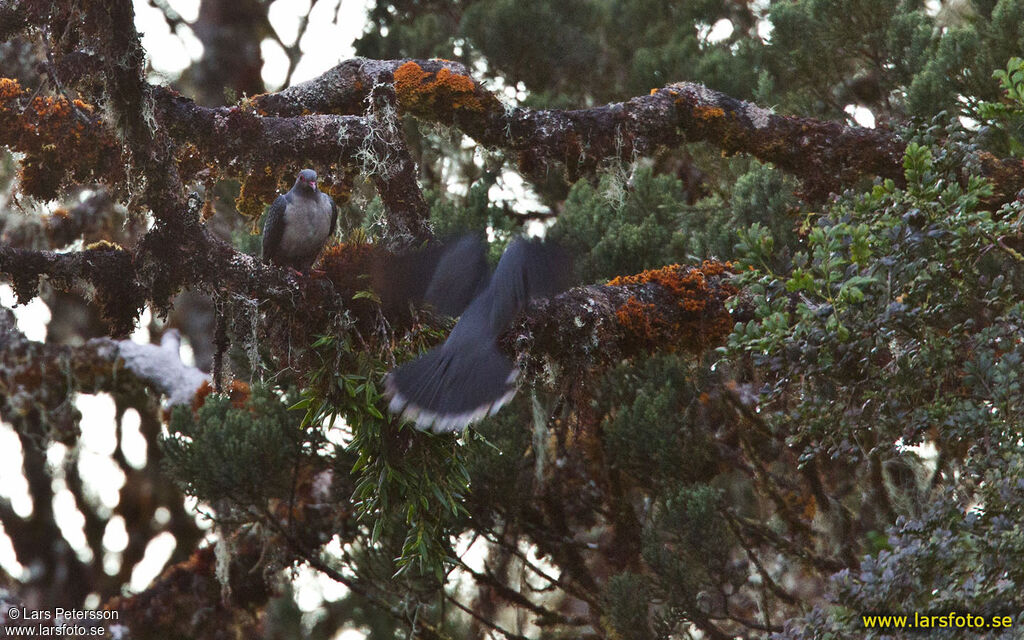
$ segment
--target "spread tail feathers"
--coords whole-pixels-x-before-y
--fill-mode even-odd
[[[393,413],[403,415],[422,429],[430,429],[437,433],[456,431],[479,419],[495,413],[514,396],[516,389],[515,382],[518,370],[509,359],[499,352],[493,342],[473,349],[458,349],[446,343],[399,367],[388,375],[385,382],[387,395],[391,398],[389,408]]]

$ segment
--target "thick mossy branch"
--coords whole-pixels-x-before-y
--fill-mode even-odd
[[[524,359],[528,371],[538,366],[542,357],[550,358],[561,366],[581,372],[628,357],[655,350],[680,350],[698,354],[722,343],[735,324],[724,302],[738,291],[729,281],[728,264],[707,260],[701,267],[671,266],[613,280],[610,284],[575,288],[552,299],[537,301],[530,306],[525,317],[505,336],[508,345]]]
[[[906,143],[889,130],[845,126],[835,122],[790,116],[780,116],[751,103],[742,101],[695,83],[676,83],[653,93],[650,98],[663,101],[670,99],[678,126],[689,141],[706,141],[728,153],[747,153],[765,162],[770,162],[801,179],[807,199],[819,201],[865,177],[878,176],[903,182],[902,161]]]
[[[135,320],[145,304],[145,292],[138,282],[131,254],[119,247],[108,243],[95,248],[77,252],[63,253],[17,249],[0,244],[0,272],[9,275],[20,302],[26,303],[37,295],[40,276],[46,275],[53,286],[65,290],[84,284],[90,285],[95,290],[95,299],[109,324],[113,335],[125,335],[133,329]]]
[[[745,153],[774,164],[803,180],[806,198],[818,201],[867,177],[881,176],[902,182],[902,160],[906,142],[890,130],[846,126],[835,122],[781,115],[695,83],[675,83],[625,102],[578,110],[537,110],[507,107],[476,81],[461,63],[439,60],[374,60],[356,59],[343,62],[319,77],[277,93],[258,96],[252,100],[261,113],[283,115],[310,113],[361,113],[372,86],[383,73],[391,78],[404,110],[422,119],[454,126],[484,145],[519,152],[520,170],[529,175],[542,175],[550,162],[565,163],[572,179],[593,172],[606,159],[651,155],[658,147],[674,147],[689,141],[705,141],[729,153]],[[994,182],[995,192],[990,207],[1013,199],[1024,184],[1024,167],[1020,163],[989,158],[981,163],[983,173]]]
[[[201,371],[180,362],[176,339],[160,346],[100,338],[92,339],[79,346],[57,345],[28,340],[17,328],[14,313],[0,307],[0,414],[10,416],[20,415],[31,408],[40,411],[56,434],[67,441],[77,438],[73,406],[68,400],[77,392],[94,393],[102,391],[123,394],[148,389],[168,395],[175,402],[187,401],[206,377]]]
[[[131,375],[118,376],[116,343],[107,339],[90,341],[78,347],[52,345],[28,340],[17,328],[14,314],[8,309],[0,308],[0,414],[13,417],[36,409],[41,413],[55,439],[72,443],[77,437],[76,412],[68,399],[75,391],[92,392],[103,390],[129,390],[134,386],[139,387],[138,381]]]
[[[287,88],[275,93],[263,94],[253,97],[252,102],[262,115],[297,116],[312,113],[356,114],[365,112],[367,96],[379,81],[392,81],[397,70],[404,65],[411,63],[427,74],[435,74],[444,69],[461,76],[468,76],[466,69],[459,63],[441,60],[414,61],[398,60],[376,60],[361,58],[354,58],[342,62],[316,78]]]
[[[370,130],[366,117],[353,115],[341,116],[317,114],[307,114],[301,117],[264,117],[250,107],[203,107],[169,89],[160,87],[154,91],[157,120],[167,127],[168,134],[179,145],[191,145],[203,160],[226,175],[244,174],[244,167],[259,165],[290,165],[300,158],[325,165],[351,163]]]
[[[316,78],[275,93],[258,95],[233,108],[205,109],[165,88],[139,84],[125,66],[112,65],[121,73],[114,89],[129,90],[117,111],[124,114],[132,107],[146,107],[149,95],[156,99],[155,119],[169,130],[178,147],[195,146],[204,161],[216,165],[226,175],[240,175],[256,166],[287,164],[298,155],[327,164],[350,162],[374,124],[363,118],[370,93],[383,83],[392,85],[402,111],[421,119],[454,126],[482,144],[518,153],[520,169],[527,175],[543,176],[551,163],[563,163],[572,179],[595,172],[604,160],[616,158],[628,160],[691,141],[705,141],[729,153],[745,153],[774,164],[803,180],[807,199],[820,200],[867,177],[880,176],[902,182],[903,139],[889,130],[845,126],[835,122],[779,115],[695,83],[675,83],[628,101],[580,110],[538,110],[510,107],[476,81],[462,64],[441,60],[368,60],[359,58],[345,61]],[[1024,185],[1024,165],[988,157],[979,159],[982,172],[994,182],[995,193],[989,205],[993,207],[1012,199]],[[151,135],[137,118],[131,125],[136,152]],[[131,48],[122,52],[130,59]]]
[[[24,193],[42,200],[56,199],[60,187],[102,180],[113,185],[121,185],[125,179],[124,162],[120,144],[112,132],[94,112],[94,107],[80,100],[69,101],[62,96],[33,96],[33,91],[22,87],[16,80],[0,77],[0,142],[15,151],[23,153],[20,187]]]
[[[735,324],[724,302],[736,293],[727,264],[709,260],[698,267],[674,265],[613,281],[610,285],[579,286],[554,298],[534,301],[521,319],[503,338],[506,350],[522,361],[528,374],[534,374],[544,357],[581,372],[642,353],[658,350],[678,350],[699,354],[722,343]],[[379,245],[352,243],[329,247],[318,266],[327,277],[310,281],[303,288],[304,322],[289,324],[269,314],[264,323],[269,336],[263,343],[299,371],[318,366],[316,362],[296,360],[290,345],[311,342],[319,335],[328,333],[343,309],[361,336],[376,336],[382,314],[393,327],[409,326],[408,302],[388,289],[386,274],[394,254]],[[359,293],[375,287],[376,300]]]
[[[298,299],[299,288],[284,270],[266,264],[254,257],[237,251],[231,245],[215,236],[202,225],[159,227],[148,233],[134,253],[108,243],[82,251],[58,253],[0,246],[0,273],[10,277],[20,302],[25,303],[37,295],[40,276],[47,276],[53,286],[63,290],[84,286],[91,287],[114,336],[130,332],[138,315],[148,300],[159,310],[167,309],[173,296],[185,286],[216,294],[232,293],[255,299],[266,300],[293,310]]]

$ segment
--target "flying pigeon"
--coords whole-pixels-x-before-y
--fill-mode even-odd
[[[414,251],[381,255],[371,269],[372,289],[379,294],[384,315],[392,319],[408,319],[409,309],[421,307],[426,303],[435,311],[444,315],[457,317],[486,286],[490,271],[487,261],[487,245],[482,235],[466,234],[461,237],[431,244]]]
[[[425,301],[444,313],[461,316],[445,343],[390,372],[385,380],[385,392],[390,399],[389,410],[414,422],[418,428],[441,433],[461,430],[471,423],[496,412],[515,395],[518,372],[516,365],[498,350],[497,340],[532,298],[551,296],[563,290],[568,280],[569,262],[563,250],[553,243],[521,238],[513,241],[503,254],[493,274],[489,274],[485,261],[486,245],[479,237],[467,236],[443,249],[437,260],[424,295]]]
[[[299,174],[291,190],[277,198],[268,210],[263,230],[263,260],[307,274],[327,241],[335,233],[337,218],[337,206],[328,195],[318,190],[316,185],[317,173],[311,169],[303,169]]]

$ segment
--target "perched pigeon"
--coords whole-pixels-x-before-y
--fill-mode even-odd
[[[317,173],[311,169],[304,169],[299,174],[291,190],[277,198],[268,210],[263,231],[263,259],[272,263],[307,273],[329,238],[334,234],[337,220],[337,208],[330,196],[318,190],[316,185]]]
[[[569,263],[564,252],[554,243],[518,238],[506,250],[492,275],[488,274],[485,259],[486,246],[480,238],[468,236],[446,247],[437,258],[423,298],[440,311],[461,317],[444,344],[395,369],[385,379],[386,394],[390,397],[389,411],[414,421],[418,427],[440,433],[460,430],[475,421],[497,412],[516,392],[517,366],[498,350],[497,340],[532,298],[554,295],[563,289],[568,279]]]

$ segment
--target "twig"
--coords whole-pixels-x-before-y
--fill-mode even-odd
[[[487,539],[506,548],[538,576],[552,584],[560,588],[568,594],[581,600],[600,611],[602,607],[596,598],[577,587],[549,574],[533,563],[515,546],[504,541],[493,531],[475,523],[477,530],[483,532]]]
[[[445,599],[450,602],[485,626],[501,634],[510,640],[530,640],[529,638],[506,630],[481,616],[468,607],[461,603],[452,596],[446,594]]]
[[[479,583],[488,585],[494,589],[496,593],[512,605],[526,609],[539,616],[546,621],[554,621],[565,625],[580,626],[587,625],[587,621],[577,618],[569,618],[548,609],[531,601],[522,594],[501,582],[489,573],[482,573],[475,571],[459,558],[459,565]]]

